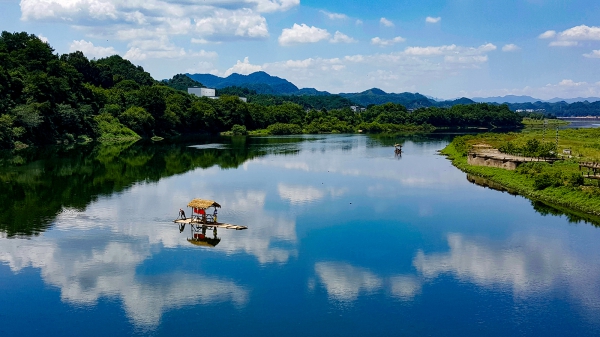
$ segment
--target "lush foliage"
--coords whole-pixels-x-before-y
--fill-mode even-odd
[[[533,146],[536,139],[544,137],[542,132],[535,132],[500,134],[485,134],[456,137],[442,152],[451,158],[454,165],[464,171],[477,176],[482,177],[506,187],[522,195],[551,204],[592,214],[600,215],[600,188],[597,180],[584,178],[579,170],[578,159],[565,157],[564,161],[559,161],[552,164],[541,162],[525,163],[520,165],[513,171],[498,168],[467,165],[466,153],[472,145],[484,143],[496,147],[509,141],[520,146]],[[588,129],[574,130],[562,130],[560,134],[559,150],[567,147],[573,149],[579,160],[588,161],[600,159],[600,147],[598,141],[600,134],[600,129]]]
[[[507,154],[523,156],[528,157],[556,157],[556,152],[557,148],[556,143],[548,142],[541,142],[534,138],[532,139],[528,139],[524,145],[520,146],[516,145],[510,141],[503,144],[499,147],[499,151]]]

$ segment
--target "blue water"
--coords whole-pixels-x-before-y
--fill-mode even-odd
[[[36,235],[4,233],[0,239],[0,336],[104,336],[108,335],[307,336],[505,336],[509,335],[586,336],[600,335],[600,230],[587,222],[571,223],[566,216],[540,215],[527,199],[474,185],[445,158],[437,154],[452,136],[428,136],[382,139],[359,135],[309,136],[300,141],[281,138],[265,144],[214,140],[172,145],[196,156],[205,151],[230,151],[238,145],[258,152],[236,167],[223,168],[217,165],[164,175],[159,179],[141,179],[111,193],[100,193],[81,207],[64,206]],[[172,221],[191,198],[216,199],[222,206],[218,220],[249,227],[243,231],[219,229],[220,242],[213,248],[189,244],[190,228],[181,231]],[[403,142],[402,157],[394,156],[392,143]]]

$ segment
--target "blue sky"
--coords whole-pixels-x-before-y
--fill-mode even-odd
[[[0,0],[0,30],[25,31],[44,37],[60,54],[80,49],[91,58],[99,58],[116,53],[142,66],[157,79],[169,78],[178,73],[211,73],[222,76],[235,72],[245,74],[260,70],[288,79],[299,87],[312,87],[334,93],[362,91],[376,86],[388,92],[416,92],[441,98],[487,96],[511,94],[532,96],[543,99],[600,96],[600,0],[449,0],[343,1],[319,0],[39,0]]]

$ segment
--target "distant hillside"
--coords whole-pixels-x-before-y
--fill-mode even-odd
[[[506,95],[507,96],[485,97],[475,97],[471,99],[475,102],[486,103],[527,103],[531,102],[544,101],[530,96],[526,96]]]
[[[507,96],[485,97],[475,97],[471,99],[476,102],[487,103],[507,103],[511,104],[532,103],[538,102],[551,103],[557,103],[562,102],[571,103],[582,102],[587,101],[591,103],[592,102],[600,101],[600,97],[591,97],[585,98],[581,97],[566,99],[557,97],[549,100],[544,100],[536,98],[530,96],[526,96],[506,95]]]
[[[380,89],[376,88],[373,88],[359,93],[340,93],[340,96],[347,98],[359,105],[366,106],[373,104],[377,105],[390,102],[393,103],[401,104],[410,109],[414,109],[426,107],[450,107],[459,104],[471,104],[475,102],[467,98],[462,98],[454,100],[444,101],[439,102],[433,99],[418,93],[411,93],[407,92],[401,93],[387,93]]]
[[[401,104],[411,109],[422,107],[428,107],[434,105],[433,101],[425,96],[417,93],[409,93],[407,92],[398,94],[394,93],[387,93],[380,89],[376,88],[374,88],[358,93],[340,93],[339,95],[348,99],[349,99],[359,105],[366,106],[373,104],[377,105],[390,102],[393,103]]]
[[[551,103],[565,102],[570,104],[573,103],[580,102],[584,102],[586,101],[591,103],[594,102],[600,101],[600,97],[586,97],[588,98],[578,97],[569,99],[565,99],[556,97],[552,99],[545,101]]]
[[[514,111],[519,110],[529,110],[542,112],[559,117],[582,116],[600,116],[600,101],[592,102],[587,101],[570,103],[564,102],[551,103],[549,102],[541,102],[528,103],[517,103],[509,104],[509,108]]]

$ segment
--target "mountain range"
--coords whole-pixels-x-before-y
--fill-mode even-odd
[[[511,104],[516,103],[529,103],[540,102],[555,103],[562,102],[571,103],[588,101],[589,102],[593,102],[600,101],[600,97],[589,97],[585,98],[581,97],[566,99],[556,97],[549,100],[544,100],[536,98],[530,96],[526,96],[506,95],[507,96],[485,97],[475,97],[471,99],[476,102],[487,103],[507,103]]]
[[[218,89],[235,86],[249,89],[254,91],[258,94],[310,96],[327,96],[334,95],[326,91],[322,91],[312,88],[299,88],[291,82],[276,76],[272,76],[263,71],[259,71],[248,75],[242,75],[235,73],[223,78],[210,74],[185,74],[185,75],[207,87]],[[462,98],[454,100],[440,101],[431,98],[418,93],[389,93],[377,88],[372,88],[359,93],[340,93],[339,96],[346,98],[358,105],[365,106],[372,104],[383,104],[388,102],[401,104],[410,109],[435,106],[444,107],[451,106],[457,104],[469,104],[475,102],[467,98]]]
[[[591,102],[600,101],[600,97],[576,98],[569,99],[555,98],[548,100],[543,100],[528,96],[521,96],[511,95],[491,97],[475,97],[471,99],[463,97],[451,100],[440,100],[417,93],[389,93],[377,88],[373,88],[357,93],[340,93],[339,96],[346,98],[358,105],[367,106],[371,104],[382,104],[388,102],[402,104],[411,109],[434,106],[441,107],[447,107],[457,104],[469,104],[478,102],[485,103],[500,103],[517,104],[541,102],[548,103],[566,102],[567,103],[582,102],[586,101]],[[234,73],[226,77],[221,77],[210,74],[185,74],[185,75],[207,87],[219,89],[235,86],[249,89],[254,91],[258,94],[285,95],[328,96],[333,94],[326,91],[320,91],[314,88],[299,88],[288,80],[275,76],[270,75],[262,70],[246,75]]]

